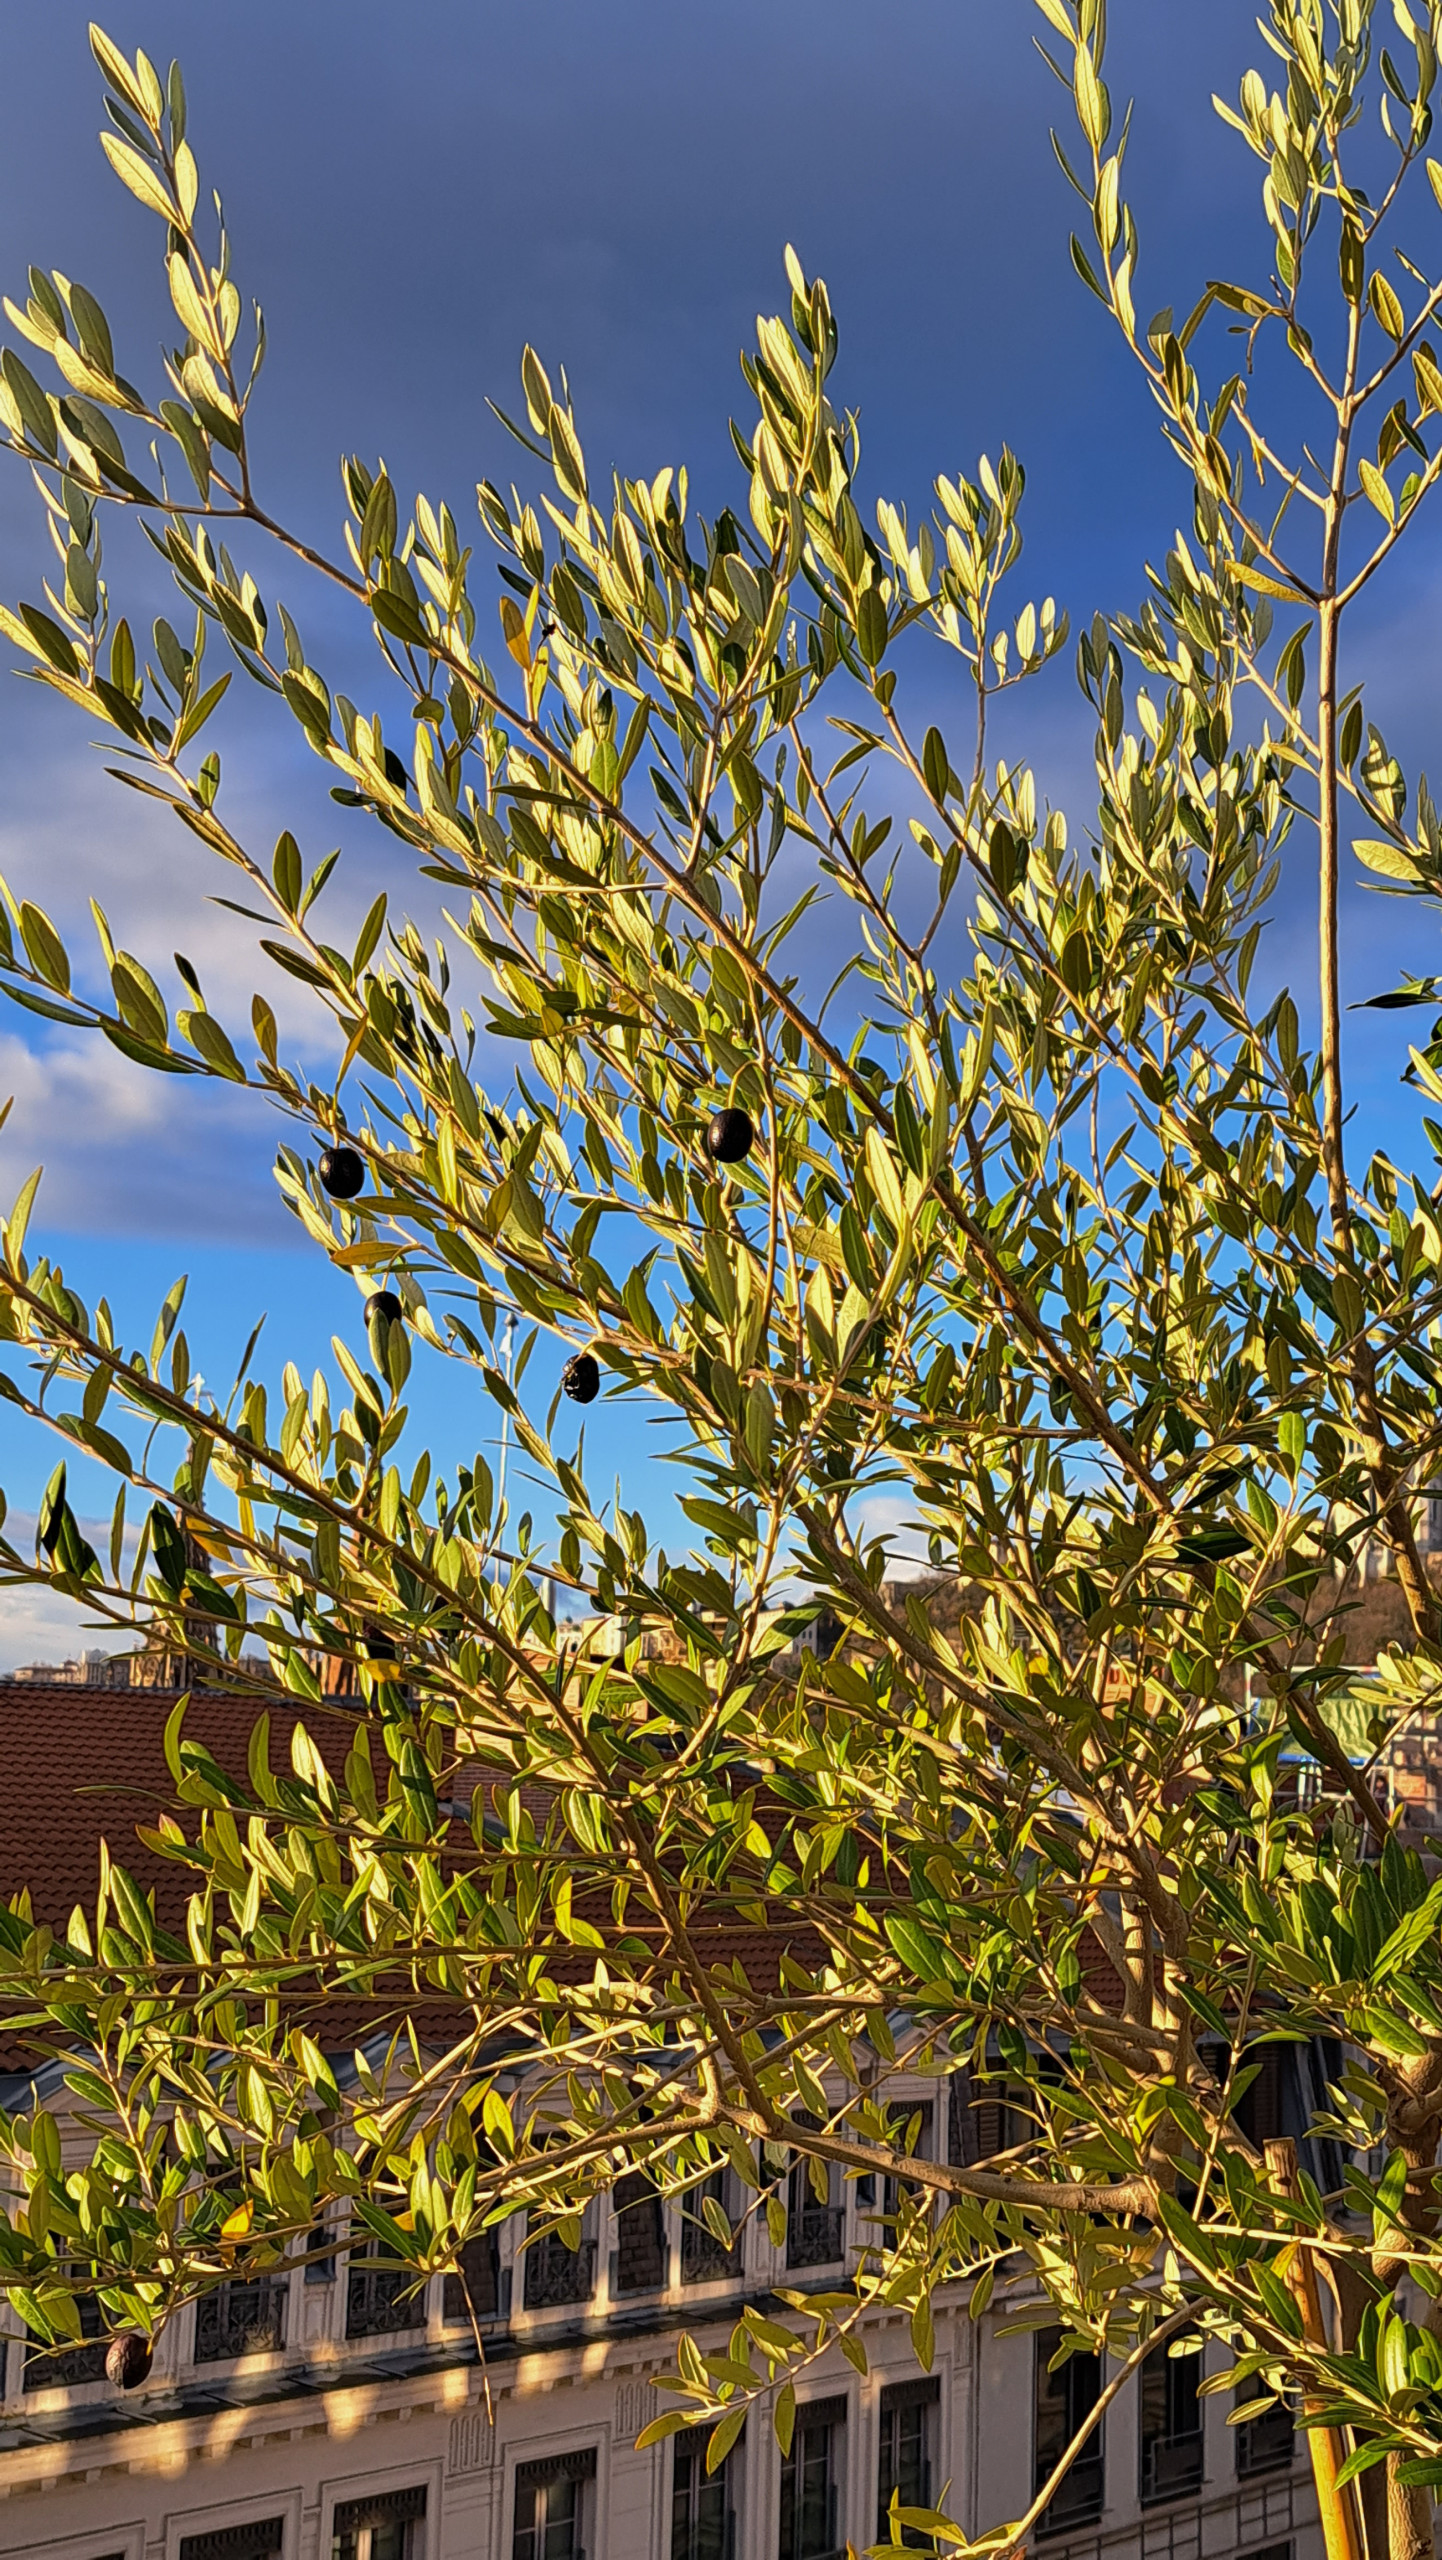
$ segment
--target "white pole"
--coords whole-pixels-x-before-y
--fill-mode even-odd
[[[494,1543],[501,1534],[504,1521],[510,1411],[503,1409],[498,1472]],[[513,1384],[515,1320],[514,1310],[507,1310],[502,1347],[502,1363],[507,1385]]]

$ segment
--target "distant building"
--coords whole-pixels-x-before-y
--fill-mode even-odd
[[[17,1667],[0,1676],[0,1680],[33,1686],[74,1685],[112,1687],[133,1685],[134,1668],[143,1657],[134,1652],[110,1656],[97,1649],[58,1665],[37,1662]]]
[[[210,1652],[193,1655],[141,1647],[112,1655],[95,1649],[60,1664],[35,1662],[0,1673],[0,1687],[11,1684],[39,1687],[76,1686],[114,1688],[134,1687],[154,1691],[213,1685],[226,1674],[226,1665]],[[262,1677],[267,1673],[266,1657],[255,1655],[244,1658]]]

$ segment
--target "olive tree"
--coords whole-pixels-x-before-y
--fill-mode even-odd
[[[5,1397],[119,1478],[109,1553],[88,1544],[56,1469],[32,1554],[7,1543],[3,1569],[201,1660],[257,1701],[247,1782],[207,1750],[202,1704],[171,1718],[174,1805],[147,1836],[190,1880],[184,1935],[168,1934],[115,1844],[62,1936],[10,1876],[0,1984],[15,2034],[62,2056],[81,2165],[38,2105],[3,2124],[14,2187],[0,2278],[39,2333],[74,2335],[80,2291],[141,2337],[231,2270],[270,2264],[329,2208],[425,2278],[514,2212],[573,2239],[589,2199],[637,2169],[692,2205],[719,2165],[776,2232],[790,2162],[896,2182],[893,2221],[841,2289],[743,2313],[722,2355],[684,2340],[660,2430],[708,2416],[718,2460],[757,2401],[788,2443],[797,2374],[825,2347],[864,2362],[867,2306],[904,2305],[925,2363],[937,2287],[967,2285],[976,2317],[1021,2276],[1122,2381],[1157,2340],[1210,2340],[1221,2380],[1296,2394],[1311,2428],[1331,2551],[1430,2554],[1431,2486],[1442,2478],[1442,1894],[1334,1733],[1348,1572],[1381,1542],[1415,1638],[1386,1665],[1377,1741],[1435,1710],[1442,1626],[1413,1523],[1438,1460],[1442,1125],[1420,1120],[1417,1166],[1350,1154],[1338,902],[1353,853],[1389,895],[1442,899],[1442,821],[1371,721],[1343,628],[1442,475],[1442,164],[1427,157],[1442,0],[1353,0],[1269,0],[1263,65],[1219,112],[1263,166],[1256,273],[1138,323],[1139,247],[1105,70],[1106,0],[1040,0],[1044,39],[1080,131],[1057,146],[1087,213],[1072,259],[1134,354],[1192,493],[1136,617],[1083,631],[1077,667],[1096,718],[1096,816],[1077,834],[990,737],[994,707],[1068,647],[1065,617],[1014,595],[1024,471],[1009,450],[907,507],[864,489],[827,291],[788,253],[788,308],[757,324],[732,502],[698,515],[682,469],[598,485],[565,382],[525,353],[517,491],[480,483],[477,518],[348,458],[340,538],[279,522],[251,461],[262,335],[201,194],[181,82],[95,33],[115,175],[158,220],[175,344],[155,382],[131,382],[90,292],[34,268],[0,392],[10,452],[33,471],[64,577],[0,619],[31,671],[110,738],[118,778],[181,821],[174,858],[224,865],[243,934],[319,1008],[324,1076],[288,1063],[267,996],[226,1025],[179,954],[180,1006],[95,911],[104,968],[77,975],[52,922],[7,892],[0,979],[15,1002],[154,1069],[237,1086],[281,1119],[275,1177],[309,1240],[366,1293],[333,1376],[203,1390],[168,1299],[146,1355],[27,1249],[33,1182],[3,1229]],[[396,874],[348,950],[324,938],[347,858],[246,841],[211,743],[236,666],[329,768],[352,845],[374,821]],[[1324,2132],[1351,2164],[1336,2194],[1249,2141],[1236,2112],[1268,2039],[1337,2052]],[[578,1412],[598,1397],[669,1424],[689,1553],[595,1486]],[[500,1413],[539,1493],[520,1518],[482,1455],[438,1474],[406,1426],[412,1358],[454,1363],[466,1404]],[[917,2066],[1009,2090],[1024,2134],[991,2160],[921,2157],[887,2090]],[[1252,992],[1282,868],[1316,873],[1317,1042],[1288,991]],[[101,561],[114,510],[139,514],[183,606],[138,641]],[[372,629],[379,659],[366,705],[333,691],[304,634],[317,582]],[[930,1575],[902,1587],[873,1524],[880,1494],[918,1525]],[[1442,1024],[1397,1067],[1442,1103]],[[580,1609],[613,1621],[617,1651],[577,1650]],[[1313,1803],[1287,1777],[1298,1751],[1322,1769]],[[1435,1005],[1420,976],[1385,1001]]]

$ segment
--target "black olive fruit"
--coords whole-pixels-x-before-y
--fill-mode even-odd
[[[752,1149],[755,1134],[752,1121],[745,1111],[734,1106],[717,1111],[706,1128],[703,1141],[707,1154],[717,1163],[727,1165],[742,1162]]]
[[[390,1291],[380,1291],[372,1295],[366,1300],[364,1312],[367,1324],[381,1321],[398,1322],[403,1319],[404,1309],[401,1299]]]
[[[582,1352],[574,1356],[566,1365],[562,1373],[561,1386],[564,1393],[569,1399],[579,1404],[588,1405],[596,1399],[600,1386],[600,1371],[595,1357],[590,1352]]]
[[[150,2374],[152,2363],[152,2344],[143,2334],[133,2331],[122,2331],[113,2337],[107,2350],[105,2366],[107,2377],[114,2386],[123,2390],[131,2390],[142,2384]]]
[[[318,1172],[322,1187],[331,1198],[346,1200],[354,1199],[364,1187],[365,1169],[362,1159],[354,1149],[340,1145],[326,1148],[319,1157]]]

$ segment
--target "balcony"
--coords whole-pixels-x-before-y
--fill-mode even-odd
[[[446,2274],[443,2287],[443,2317],[446,2321],[493,2322],[509,2308],[510,2271],[501,2272],[496,2231],[487,2230],[462,2248],[458,2272]]]
[[[63,2347],[51,2348],[35,2336],[27,2337],[22,2387],[26,2393],[49,2388],[70,2388],[104,2379],[108,2340],[102,2335]]]
[[[1204,2475],[1203,2435],[1199,2428],[1165,2437],[1143,2438],[1140,2493],[1143,2505],[1155,2504],[1197,2493],[1202,2487]]]
[[[527,2311],[588,2304],[594,2295],[596,2248],[595,2240],[583,2240],[578,2250],[568,2250],[557,2233],[551,2232],[529,2245],[525,2251],[523,2299]]]
[[[845,2209],[842,2205],[824,2205],[809,2197],[798,2211],[794,2206],[788,2218],[787,2241],[787,2265],[793,2270],[835,2265],[843,2256]]]
[[[742,2255],[739,2241],[728,2248],[709,2227],[685,2212],[681,2224],[680,2268],[682,2285],[696,2285],[735,2279],[742,2273]]]
[[[193,2360],[198,2364],[239,2358],[250,2354],[279,2351],[284,2345],[288,2283],[283,2279],[260,2279],[248,2282],[224,2284],[197,2302]]]
[[[624,2297],[664,2290],[669,2280],[670,2254],[661,2197],[644,2173],[631,2172],[617,2183],[614,2195],[616,2244],[610,2259],[610,2289],[613,2296]]]
[[[1099,2451],[1085,2453],[1075,2461],[1061,2482],[1050,2504],[1036,2526],[1037,2539],[1055,2537],[1100,2520],[1105,2501],[1105,2455]]]
[[[706,2222],[705,2209],[708,2200],[730,2222],[730,2173],[723,2169],[715,2172],[680,2201],[680,2279],[684,2286],[735,2280],[743,2273],[742,2237],[734,2229],[730,2245]]]
[[[1236,2469],[1239,2478],[1247,2479],[1290,2469],[1295,2457],[1295,2428],[1292,2410],[1284,2403],[1279,2402],[1262,2416],[1236,2428]]]
[[[352,2339],[392,2334],[425,2326],[426,2317],[424,2288],[417,2289],[413,2271],[391,2261],[352,2251],[347,2273],[346,2338]]]

